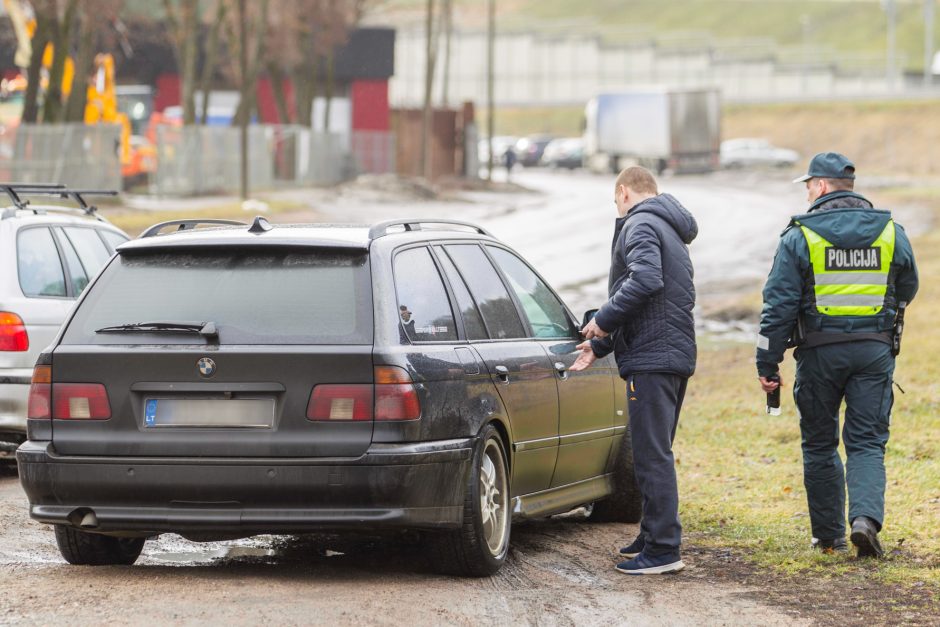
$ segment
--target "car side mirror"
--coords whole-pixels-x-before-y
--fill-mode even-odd
[[[594,317],[598,311],[598,309],[592,309],[585,312],[583,316],[581,325],[579,329],[583,329]]]

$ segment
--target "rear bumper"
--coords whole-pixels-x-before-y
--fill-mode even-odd
[[[30,376],[21,376],[15,371],[0,371],[0,441],[3,441],[3,434],[11,434],[26,435],[26,424],[27,406],[30,383]]]
[[[98,524],[87,529],[102,532],[145,532],[296,533],[323,529],[454,528],[462,523],[463,498],[474,442],[468,439],[410,444],[374,444],[364,456],[354,459],[292,459],[218,458],[180,459],[59,456],[50,442],[27,441],[17,451],[20,480],[29,499],[31,518],[44,523],[77,525],[90,511]]]

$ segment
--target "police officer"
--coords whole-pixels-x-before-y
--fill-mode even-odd
[[[914,298],[919,284],[912,247],[902,227],[892,220],[891,212],[874,209],[869,200],[854,192],[855,166],[843,155],[830,152],[817,154],[810,163],[808,173],[793,182],[807,185],[809,212],[794,217],[781,236],[773,265],[765,286],[756,360],[761,388],[767,393],[777,388],[778,366],[788,346],[796,345],[796,379],[793,392],[800,418],[805,486],[815,547],[825,550],[848,552],[845,536],[845,491],[848,486],[850,537],[860,557],[883,557],[878,535],[883,524],[885,481],[884,454],[889,432],[895,352],[893,344],[899,309]],[[846,406],[842,435],[847,455],[845,470],[839,452],[839,410],[844,398]]]

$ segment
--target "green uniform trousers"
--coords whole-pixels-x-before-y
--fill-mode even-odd
[[[805,484],[813,536],[825,540],[846,537],[845,492],[848,486],[850,522],[861,515],[870,518],[881,528],[884,516],[885,469],[884,454],[889,435],[890,414],[893,402],[892,384],[895,361],[888,344],[872,340],[834,344],[798,350],[794,397],[800,416]],[[845,469],[838,451],[840,408],[844,398],[846,406],[842,435],[846,453]]]

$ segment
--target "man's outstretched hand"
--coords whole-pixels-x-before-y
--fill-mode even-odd
[[[580,353],[576,360],[568,370],[576,372],[585,370],[591,366],[597,358],[594,353],[590,341],[585,341],[578,345],[576,348]]]
[[[585,340],[590,340],[596,338],[604,338],[609,334],[599,327],[596,322],[592,319],[581,329],[581,333]]]

